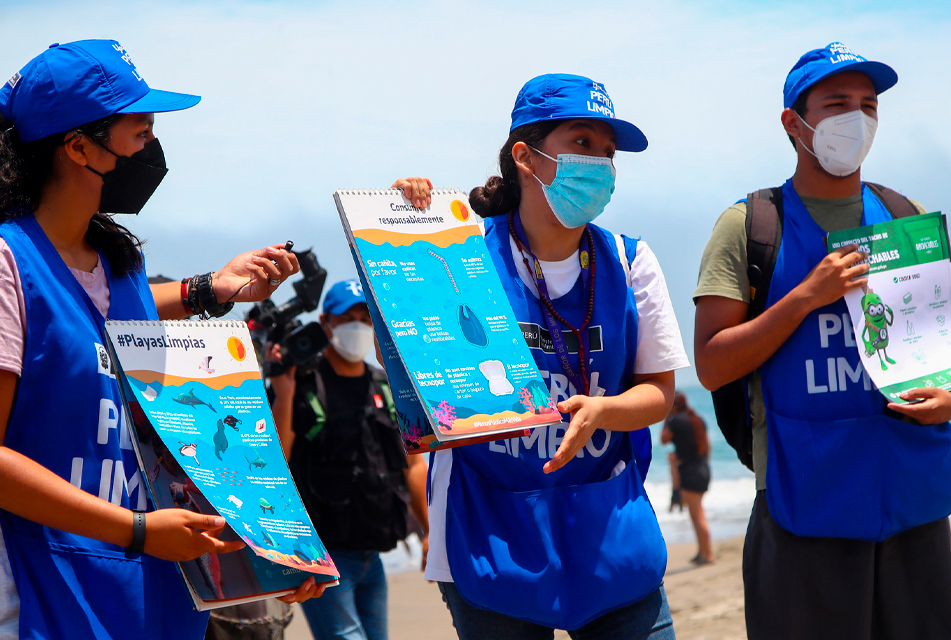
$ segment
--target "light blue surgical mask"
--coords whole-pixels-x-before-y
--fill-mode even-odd
[[[572,154],[558,154],[557,159],[533,148],[536,152],[557,163],[556,174],[550,185],[546,185],[535,175],[536,180],[541,184],[544,195],[557,220],[568,229],[578,228],[596,219],[608,204],[615,189],[616,172],[611,158]]]

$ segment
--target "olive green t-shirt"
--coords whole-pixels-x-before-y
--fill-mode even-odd
[[[744,201],[730,206],[718,219],[702,256],[697,288],[694,294],[694,301],[703,296],[718,296],[749,303],[750,299],[748,267],[746,223],[747,208]],[[844,199],[825,199],[800,196],[808,212],[818,225],[827,233],[860,226],[863,212],[862,193]],[[767,434],[765,411],[758,369],[751,377],[749,392],[753,431],[753,462],[756,478],[756,490],[766,489]],[[926,212],[918,202],[911,200],[920,213]]]

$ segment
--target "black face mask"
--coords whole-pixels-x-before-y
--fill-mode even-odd
[[[86,165],[87,169],[100,176],[103,180],[99,213],[137,214],[147,202],[167,173],[164,153],[157,138],[153,138],[139,151],[130,156],[120,156],[104,146],[100,146],[117,157],[115,168],[103,174]]]

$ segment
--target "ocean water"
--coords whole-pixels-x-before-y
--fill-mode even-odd
[[[717,425],[710,393],[700,386],[681,388],[691,406],[706,421],[708,437],[711,443],[711,480],[709,490],[704,496],[702,502],[714,541],[745,534],[755,494],[755,475],[741,464],[737,458],[735,452],[725,440]],[[645,483],[646,490],[657,515],[664,536],[669,544],[695,541],[693,529],[686,509],[669,512],[671,489],[670,470],[666,455],[673,450],[673,446],[660,444],[661,423],[650,427],[653,441],[653,459]]]
[[[744,534],[746,529],[755,494],[755,476],[737,460],[734,450],[726,443],[716,423],[710,393],[701,387],[685,387],[680,389],[687,397],[688,402],[707,424],[707,430],[711,445],[711,484],[702,502],[714,540],[721,540]],[[686,508],[670,512],[671,482],[667,454],[673,450],[673,446],[660,443],[661,423],[650,427],[653,443],[653,459],[644,485],[656,513],[666,541],[671,544],[695,541],[692,525]],[[413,535],[405,545],[401,544],[395,549],[383,555],[384,569],[389,573],[419,569],[422,545]]]

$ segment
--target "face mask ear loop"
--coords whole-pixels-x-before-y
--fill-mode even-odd
[[[533,173],[532,175],[536,180],[543,188],[543,191],[545,187],[549,187],[551,185],[547,185],[544,183]]]
[[[533,151],[543,156],[552,161],[557,163],[559,161],[555,158],[554,158],[530,145],[526,145]]]
[[[103,144],[98,141],[90,135],[81,130],[77,130],[77,134],[85,137],[95,144],[97,146],[105,150],[109,153],[118,158],[121,156],[113,151]]]
[[[815,157],[818,161],[819,157],[813,150],[808,148],[802,140],[801,137],[797,137],[797,139],[805,150]],[[803,118],[796,112],[794,112],[803,125],[815,134],[816,130],[807,124]]]
[[[558,161],[550,156],[530,145],[527,145],[531,150],[535,152],[556,163],[556,167]],[[533,171],[533,176],[540,185],[542,185],[544,191],[545,188],[550,186],[542,182]],[[557,170],[556,172],[556,178],[557,176]],[[547,193],[546,198],[547,200]]]
[[[105,180],[105,174],[102,173],[94,169],[90,166],[88,164],[84,167],[89,170],[104,180]]]
[[[83,131],[77,129],[75,133],[79,136],[85,137],[97,146],[105,150],[119,159],[120,156],[104,145],[100,143],[91,136]],[[106,175],[94,169],[87,164],[85,167],[86,168],[104,180]],[[73,136],[62,143],[66,144],[77,136]]]

